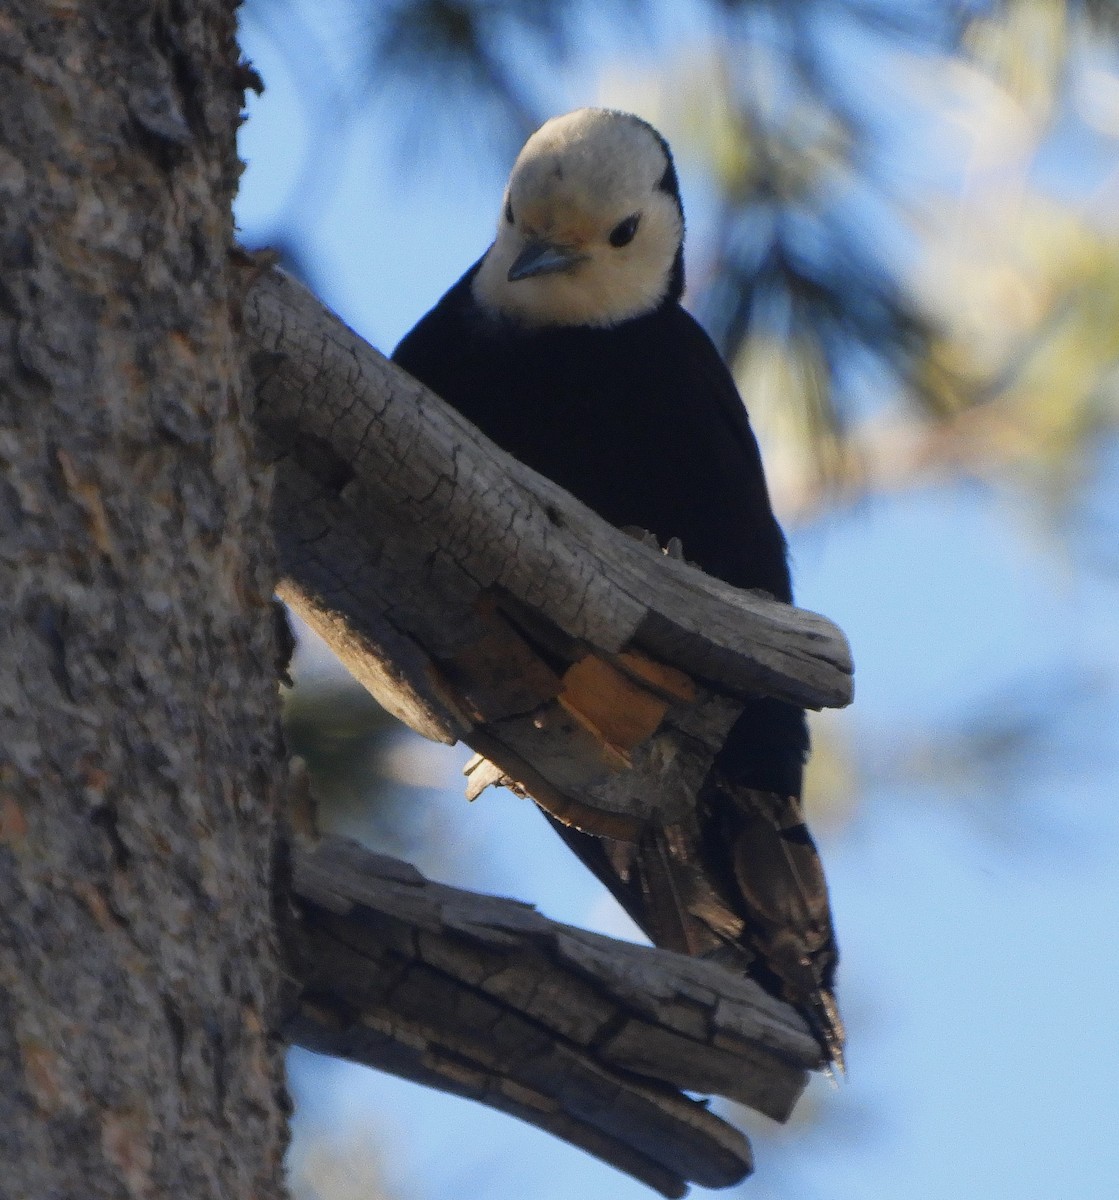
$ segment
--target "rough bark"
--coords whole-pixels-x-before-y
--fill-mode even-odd
[[[231,0],[20,3],[0,11],[0,708],[0,1190],[18,1197],[279,1197],[284,1108],[274,1027],[277,975],[272,876],[281,775],[269,599],[267,492],[244,405],[236,321],[240,299],[228,265],[239,87]],[[738,593],[623,537],[489,445],[275,275],[258,285],[251,314],[266,443],[281,459],[280,525],[294,597],[384,700],[428,736],[468,739],[560,815],[618,837],[688,801],[742,696],[761,690],[812,706],[846,702],[851,665],[841,635],[822,619]],[[749,1165],[744,1140],[662,1082],[721,1090],[779,1114],[791,1103],[809,1058],[789,1050],[804,1034],[786,1013],[770,1013],[769,1033],[740,1013],[764,1004],[670,962],[647,951],[643,963],[527,913],[429,891],[418,918],[400,896],[420,883],[397,877],[392,902],[373,920],[367,890],[346,913],[318,887],[317,952],[295,932],[308,961],[333,964],[312,988],[382,989],[385,1066],[409,1053],[438,1083],[485,1097],[525,1116],[545,1098],[556,1106],[539,1122],[672,1193],[685,1178],[727,1183]],[[379,920],[396,923],[415,958],[366,936]],[[427,1019],[448,986],[462,1000],[441,1027]],[[505,1067],[497,1058],[540,1036],[541,1056]],[[417,989],[384,993],[377,971],[403,971]],[[306,1039],[327,1037],[303,990]],[[506,985],[476,970],[507,953]],[[267,288],[288,298],[260,325]],[[755,1077],[735,1076],[731,1060],[754,1064]]]
[[[728,1096],[783,1121],[805,1085],[807,1069],[823,1066],[820,1048],[798,1016],[750,981],[709,962],[621,942],[549,921],[524,904],[429,883],[412,867],[363,850],[353,843],[331,838],[316,848],[295,851],[292,892],[299,912],[289,929],[297,987],[285,1033],[301,1045],[388,1070],[507,1111],[587,1150],[671,1197],[684,1194],[688,1181],[715,1188],[734,1184],[751,1170],[750,1146],[742,1134],[680,1091]]]
[[[443,402],[364,343],[294,281],[273,270],[260,276],[248,295],[245,326],[253,344],[258,416],[268,455],[278,463],[275,518],[286,599],[316,628],[386,707],[427,737],[469,743],[557,817],[594,833],[632,839],[645,821],[671,822],[689,810],[744,696],[763,693],[813,707],[847,704],[851,696],[851,659],[844,635],[824,618],[724,584],[615,530],[560,489],[503,453]]]
[[[157,3],[14,0],[0,12],[0,792],[0,1195],[24,1198],[279,1197],[284,1130],[280,1053],[271,1035],[277,979],[270,868],[281,779],[267,560],[266,486],[251,443],[234,318],[240,300],[230,271],[231,201],[238,174],[234,137],[241,98],[232,0]]]

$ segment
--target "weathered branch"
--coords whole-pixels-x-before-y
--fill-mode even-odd
[[[821,1050],[797,1015],[751,982],[709,962],[616,941],[547,920],[527,905],[429,883],[414,868],[332,838],[312,850],[294,851],[293,893],[301,912],[288,938],[296,962],[298,998],[286,1035],[301,1045],[391,1071],[512,1113],[596,1155],[669,1196],[683,1195],[689,1181],[709,1187],[728,1186],[748,1174],[752,1163],[746,1137],[679,1090],[728,1096],[784,1120],[802,1090],[808,1069],[822,1067]]]
[[[632,839],[644,821],[671,822],[688,809],[745,697],[763,692],[811,707],[845,705],[851,697],[851,661],[843,634],[825,618],[732,588],[613,529],[570,496],[496,448],[448,406],[365,344],[296,282],[274,270],[258,278],[246,298],[246,328],[253,347],[259,427],[277,467],[276,530],[286,580],[281,591],[387,708],[424,735],[449,742],[462,739],[493,761],[555,816],[599,834]]]
[[[366,345],[293,281],[273,271],[255,281],[245,303],[262,437],[277,470],[274,518],[285,581],[281,591],[390,711],[430,738],[466,741],[491,762],[473,770],[470,792],[499,779],[521,787],[554,816],[616,840],[636,838],[646,823],[668,824],[686,817],[744,700],[761,692],[811,707],[844,704],[851,695],[851,662],[843,634],[822,617],[730,588],[612,528],[564,492],[499,450],[445,404]],[[615,942],[549,922],[524,906],[428,884],[410,868],[333,847],[296,860],[295,884],[304,915],[291,935],[300,952],[301,999],[288,1034],[305,1045],[363,1061],[514,1112],[675,1196],[689,1179],[711,1186],[731,1184],[750,1170],[746,1139],[677,1089],[729,1096],[782,1119],[822,1054],[798,1016],[752,983],[713,964]]]

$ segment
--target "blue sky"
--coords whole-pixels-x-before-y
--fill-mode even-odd
[[[1114,579],[1094,575],[1043,532],[1027,499],[1012,490],[969,485],[931,487],[864,501],[796,531],[792,540],[799,603],[835,618],[851,639],[857,668],[857,703],[842,717],[862,789],[854,820],[822,837],[843,954],[841,997],[850,1028],[850,1079],[836,1090],[821,1081],[805,1100],[812,1119],[781,1131],[755,1120],[757,1171],[743,1195],[806,1199],[1111,1200],[1117,1156],[1119,1049],[1114,1000],[1119,991],[1119,692],[1119,610]],[[390,96],[324,155],[338,167],[312,209],[291,211],[322,298],[385,352],[487,246],[507,165],[464,142],[437,141],[438,156],[402,155]],[[652,1194],[578,1152],[499,1114],[368,1071],[293,1051],[290,1074],[306,1132],[381,1148],[389,1179],[414,1200],[629,1199]],[[446,786],[417,789],[415,800],[464,847],[444,879],[533,901],[549,916],[619,932],[625,923],[528,804],[502,792],[466,806],[455,773],[466,752],[432,747],[423,759]],[[245,240],[254,245],[271,234],[295,184],[311,130],[289,69],[268,38],[250,22],[243,41],[269,89],[249,106],[241,147],[248,164],[237,212]],[[944,750],[947,734],[1001,709],[1042,715],[1066,701],[1069,675],[1092,685],[1050,735],[995,775],[931,777],[897,766]],[[598,65],[593,57],[554,81],[558,109],[595,102]],[[685,176],[685,198],[699,242],[708,201]]]

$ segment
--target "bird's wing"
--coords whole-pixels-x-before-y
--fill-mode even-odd
[[[750,424],[747,409],[730,370],[710,337],[696,319],[680,305],[671,308],[672,336],[679,343],[682,356],[686,355],[692,390],[710,399],[712,411],[720,422],[725,436],[731,438],[748,461],[757,467],[758,477],[765,479],[757,443]]]

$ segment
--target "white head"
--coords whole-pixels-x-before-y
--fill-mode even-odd
[[[526,143],[512,169],[495,240],[473,280],[473,296],[486,310],[529,326],[554,325],[611,326],[654,309],[671,291],[678,295],[682,287],[683,217],[674,169],[667,145],[651,126],[628,114],[602,109],[582,109],[548,121]]]

